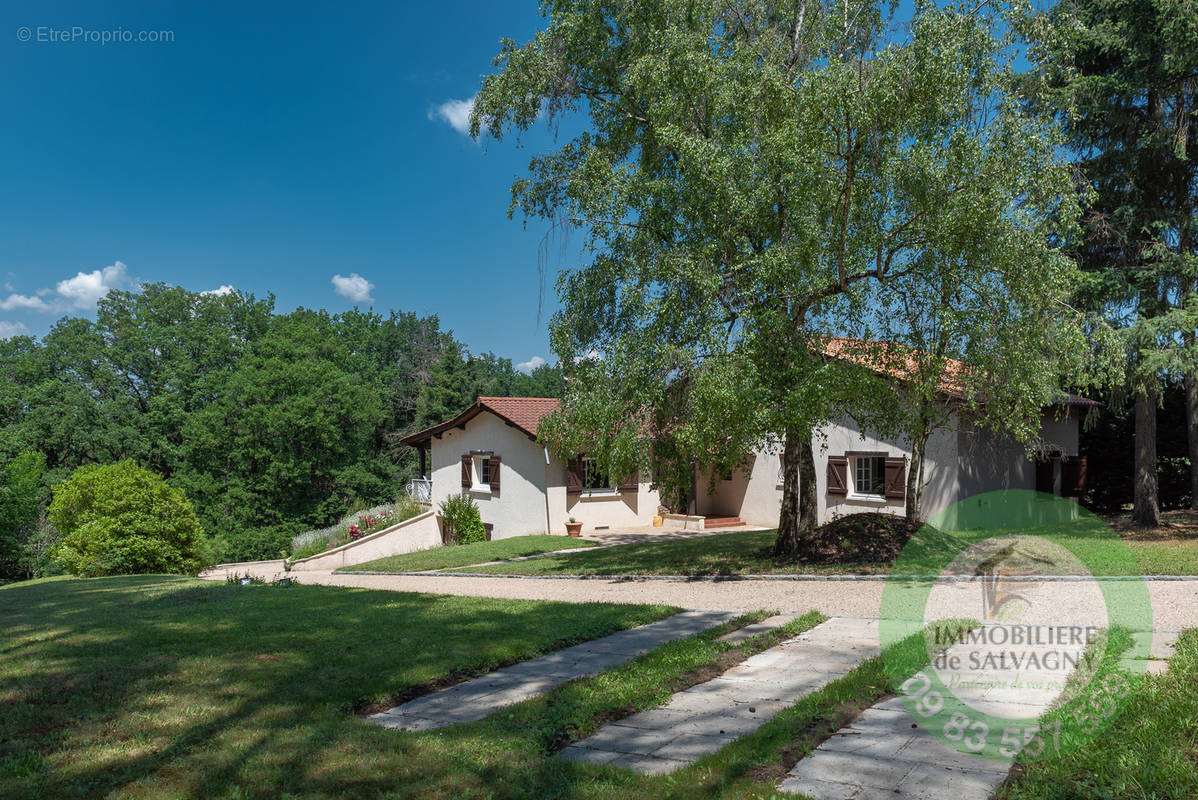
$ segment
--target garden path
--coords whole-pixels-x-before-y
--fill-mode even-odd
[[[812,692],[848,673],[863,660],[878,655],[878,621],[838,618],[826,622],[751,657],[716,678],[675,693],[666,705],[636,714],[607,725],[589,737],[563,749],[559,757],[568,761],[617,766],[652,775],[674,771],[718,750],[767,723],[776,714]]]
[[[726,611],[687,611],[657,622],[623,631],[492,672],[480,677],[413,700],[386,711],[368,717],[369,721],[382,727],[410,731],[428,731],[458,723],[481,720],[503,707],[532,698],[568,681],[597,674],[605,669],[623,664],[637,656],[675,640],[691,636],[735,618],[738,613]]]

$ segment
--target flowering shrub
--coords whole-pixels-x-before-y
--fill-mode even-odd
[[[292,560],[308,557],[355,541],[418,515],[423,509],[416,503],[405,496],[398,499],[395,503],[382,505],[349,514],[334,526],[300,534],[292,539]]]

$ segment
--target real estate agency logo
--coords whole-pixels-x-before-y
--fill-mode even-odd
[[[961,752],[1001,760],[1048,758],[1082,743],[1108,726],[1117,716],[1145,668],[1152,630],[1151,605],[1137,560],[1109,525],[1071,501],[1021,489],[971,497],[935,516],[905,545],[884,588],[880,634],[886,670],[914,724]]]

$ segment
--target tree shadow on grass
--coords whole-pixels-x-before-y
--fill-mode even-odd
[[[476,673],[661,617],[663,609],[460,598],[313,587],[234,586],[121,578],[31,585],[4,600],[0,618],[19,622],[24,632],[0,665],[0,797],[127,796],[352,796],[453,794],[481,788],[464,764],[489,764],[501,771],[512,766],[512,754],[496,746],[456,754],[436,737],[401,736],[367,725],[350,713],[356,705],[400,692],[449,672]],[[525,768],[532,768],[536,754],[525,754]]]

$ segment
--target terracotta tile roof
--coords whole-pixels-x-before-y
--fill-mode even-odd
[[[487,411],[496,415],[510,425],[520,430],[530,438],[535,439],[537,427],[541,419],[557,409],[561,401],[557,398],[501,397],[490,397],[482,396],[466,409],[451,419],[408,435],[400,440],[402,444],[418,445],[455,427],[462,427],[481,412]]]
[[[859,364],[881,375],[901,380],[909,380],[917,374],[919,366],[916,350],[899,343],[843,337],[828,337],[824,340],[823,351],[827,356]],[[946,358],[944,373],[941,377],[938,388],[941,393],[953,398],[964,399],[966,395],[966,379],[968,368],[964,362],[951,358]]]
[[[914,349],[899,343],[841,337],[827,337],[824,341],[823,351],[825,355],[859,364],[881,375],[901,380],[909,380],[917,373],[919,362]],[[964,362],[953,358],[946,358],[944,373],[940,379],[938,389],[941,394],[954,399],[965,399],[967,395],[969,366]],[[1074,394],[1066,394],[1058,401],[1058,405],[1101,407],[1100,402]]]
[[[561,402],[559,398],[521,397],[479,397],[477,403],[523,430],[531,436],[535,437],[538,424],[542,418],[557,410]]]

